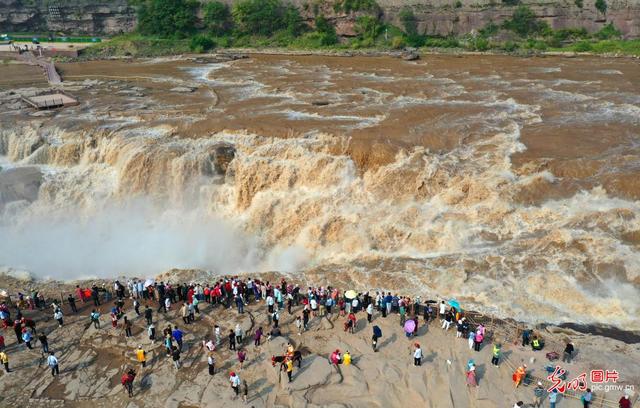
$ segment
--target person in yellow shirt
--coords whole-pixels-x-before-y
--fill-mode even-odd
[[[346,351],[343,356],[343,365],[345,365],[346,366],[351,364],[351,356],[349,352],[350,351]]]
[[[138,362],[140,362],[142,366],[142,367],[146,367],[146,352],[143,350],[141,345],[139,345],[136,351],[136,355]]]
[[[289,382],[292,382],[293,361],[293,360],[289,358],[287,358],[286,363],[286,369]]]
[[[6,373],[10,372],[9,365],[9,360],[8,356],[4,351],[0,351],[0,363],[2,363],[4,365]]]

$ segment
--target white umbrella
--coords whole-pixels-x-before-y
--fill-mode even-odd
[[[151,286],[155,283],[154,279],[147,279],[144,284],[144,286],[145,288],[149,286]]]

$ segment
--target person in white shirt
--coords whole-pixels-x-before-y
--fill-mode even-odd
[[[232,372],[231,371],[229,380],[231,384],[231,386],[235,394],[235,395],[234,399],[238,397],[239,393],[239,387],[241,383],[240,377],[234,372]]]
[[[55,357],[54,352],[50,352],[47,361],[48,366],[51,368],[52,377],[53,376],[59,375],[59,372],[58,359]]]
[[[414,366],[421,366],[421,361],[423,356],[422,351],[419,344],[417,343],[415,343],[414,360]]]
[[[373,303],[369,303],[366,309],[367,315],[367,319],[370,324],[372,320],[373,310]]]

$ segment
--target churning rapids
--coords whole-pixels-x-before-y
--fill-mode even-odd
[[[640,331],[640,65],[634,60],[431,56],[415,63],[389,58],[348,58],[309,56],[256,56],[237,60],[175,60],[86,62],[61,65],[66,90],[79,98],[82,104],[40,117],[21,110],[18,95],[37,91],[31,67],[0,65],[0,121],[0,266],[40,276],[67,279],[95,276],[152,276],[172,268],[195,268],[217,273],[276,271],[316,282],[340,282],[364,289],[385,288],[432,296],[456,296],[469,307],[529,321],[601,323]]]

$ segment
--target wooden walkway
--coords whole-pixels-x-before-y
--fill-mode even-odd
[[[22,61],[27,64],[40,66],[44,71],[46,77],[49,84],[58,84],[62,83],[62,79],[58,73],[53,62],[51,61],[47,61],[43,59],[37,58],[30,52],[24,52],[18,55],[18,59]]]

